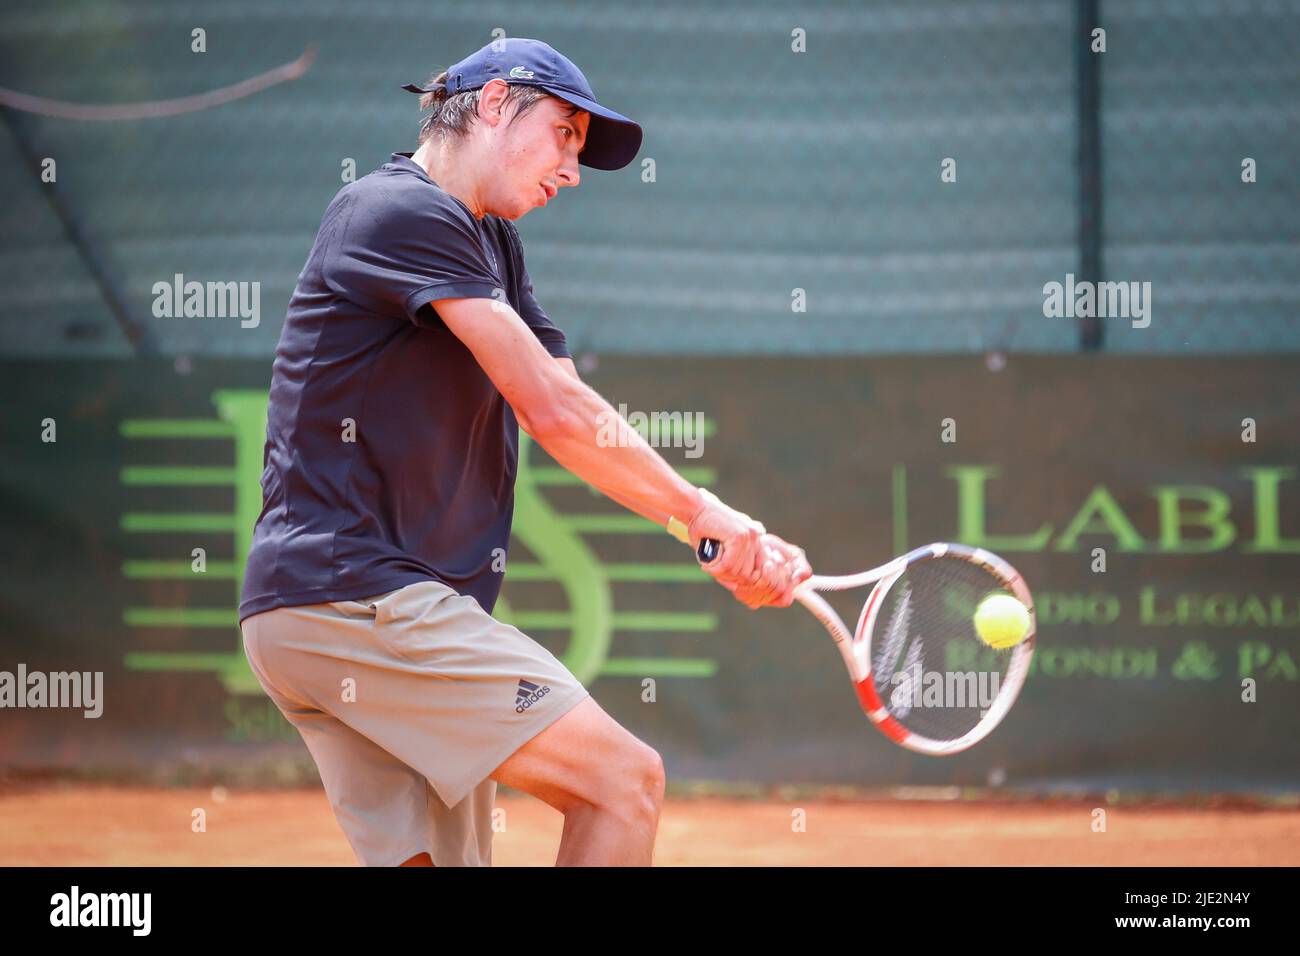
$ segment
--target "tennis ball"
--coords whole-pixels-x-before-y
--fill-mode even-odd
[[[1030,616],[1027,608],[1018,600],[1009,594],[995,593],[982,600],[974,613],[974,625],[979,638],[990,647],[1001,649],[1012,647],[1026,638],[1030,627]]]

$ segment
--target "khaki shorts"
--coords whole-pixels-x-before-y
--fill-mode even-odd
[[[267,694],[301,734],[318,767],[328,799],[359,861],[364,865],[395,865],[426,851],[437,866],[490,865],[495,782],[488,776],[519,748],[586,698],[589,693],[554,655],[515,628],[496,621],[474,600],[432,579],[367,599],[275,609],[248,617],[241,625],[250,666]]]

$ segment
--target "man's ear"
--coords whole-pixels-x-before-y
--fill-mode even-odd
[[[494,78],[481,89],[478,107],[479,116],[494,126],[503,118],[505,100],[509,90],[509,85],[499,78]]]

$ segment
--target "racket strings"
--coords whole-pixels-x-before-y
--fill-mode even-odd
[[[1013,593],[1002,578],[978,564],[960,558],[942,557],[916,562],[904,572],[885,595],[872,628],[872,671],[877,694],[891,715],[909,731],[934,740],[954,740],[973,730],[992,706],[1007,675],[1013,651],[991,649],[980,640],[973,624],[976,607],[992,593]]]

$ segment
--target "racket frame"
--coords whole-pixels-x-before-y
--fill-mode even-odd
[[[909,750],[936,756],[946,756],[966,750],[987,736],[1006,715],[1023,686],[1035,647],[1036,621],[1031,592],[1021,576],[1007,561],[981,548],[948,543],[933,543],[913,550],[881,566],[858,574],[839,576],[813,575],[797,587],[793,596],[825,626],[837,645],[855,688],[860,705],[868,717],[885,736]],[[1014,646],[1005,679],[1000,681],[998,695],[977,724],[967,733],[950,741],[925,737],[907,729],[890,714],[875,687],[871,666],[871,637],[879,611],[887,594],[907,569],[917,563],[947,556],[964,559],[980,566],[998,578],[1029,611],[1029,630],[1025,638]],[[848,590],[875,583],[854,629],[851,633],[833,607],[817,592]]]

